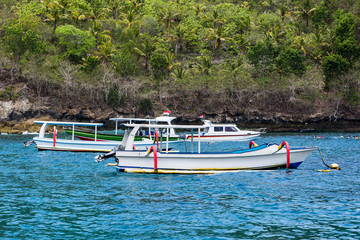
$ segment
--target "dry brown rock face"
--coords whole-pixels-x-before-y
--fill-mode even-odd
[[[0,92],[10,85],[19,94],[14,100],[0,99],[0,132],[7,133],[20,133],[24,131],[35,132],[40,126],[33,125],[34,120],[78,121],[89,122],[102,122],[112,128],[114,124],[107,119],[114,117],[131,117],[152,118],[158,116],[165,110],[170,110],[172,115],[177,117],[175,124],[200,123],[198,116],[203,113],[205,118],[215,122],[233,122],[244,128],[254,128],[265,127],[270,131],[360,131],[360,106],[348,106],[329,97],[318,100],[310,106],[304,105],[299,101],[295,101],[279,104],[268,99],[258,99],[254,101],[245,100],[241,102],[220,100],[215,97],[209,100],[209,96],[199,96],[195,99],[180,100],[179,96],[173,96],[173,102],[183,103],[175,105],[160,103],[155,99],[152,100],[154,105],[152,113],[145,115],[140,113],[137,105],[137,98],[130,99],[125,103],[116,107],[112,107],[100,100],[96,101],[89,100],[85,95],[80,96],[69,93],[65,96],[61,91],[44,94],[40,94],[30,87],[30,80],[20,79],[16,82],[10,80],[6,72],[0,70]]]

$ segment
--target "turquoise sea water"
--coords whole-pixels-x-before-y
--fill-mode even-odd
[[[82,153],[39,151],[32,146],[25,148],[22,143],[33,136],[11,135],[0,135],[0,239],[7,239],[360,239],[360,139],[353,139],[358,134],[321,133],[322,138],[314,138],[315,134],[267,134],[255,141],[259,144],[267,142],[281,143],[285,139],[293,146],[317,146],[321,148],[324,159],[329,164],[336,162],[343,169],[339,171],[321,172],[316,170],[327,169],[322,163],[318,152],[313,152],[299,168],[291,171],[284,169],[269,171],[248,171],[210,175],[164,175],[117,173],[113,167],[106,166],[106,162],[94,163],[95,153]],[[212,143],[205,146],[212,150],[231,150],[240,145],[246,148],[248,143],[233,143],[224,144]]]

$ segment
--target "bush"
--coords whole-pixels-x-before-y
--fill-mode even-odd
[[[329,56],[325,57],[321,65],[321,67],[324,73],[325,77],[325,85],[324,90],[328,91],[330,90],[337,85],[336,79],[337,80],[339,76],[347,72],[350,66],[349,62],[341,56],[336,54],[334,54]]]
[[[312,16],[312,21],[317,28],[324,26],[326,26],[327,22],[331,21],[330,20],[330,12],[323,0],[315,9]]]
[[[11,86],[7,86],[4,90],[0,91],[0,100],[15,100],[18,96],[18,95],[15,91]]]
[[[2,39],[3,44],[5,49],[9,52],[13,54],[17,61],[24,55],[26,51],[37,53],[41,53],[45,51],[45,45],[36,32],[32,30],[25,30],[19,27],[15,26],[9,26],[5,28],[4,35]]]
[[[110,88],[108,96],[108,102],[110,106],[115,107],[121,106],[120,105],[120,100],[118,91],[112,87],[113,88]]]
[[[248,49],[247,56],[249,59],[251,64],[253,64],[258,71],[264,73],[272,72],[274,69],[275,59],[278,55],[279,53],[279,49],[273,45],[270,41],[265,41],[267,42],[260,42],[253,46]]]
[[[93,71],[101,62],[100,58],[97,56],[89,56],[82,58],[82,62],[81,69],[84,71],[89,73]]]
[[[277,63],[278,63],[278,67],[284,75],[285,74],[291,74],[291,73],[299,76],[304,74],[306,70],[305,61],[305,56],[303,56],[301,51],[297,49],[290,48],[288,47],[279,55]]]
[[[95,38],[92,36],[90,36],[85,32],[79,29],[72,25],[64,25],[56,28],[56,36],[59,40],[58,44],[62,50],[63,56],[74,62],[79,63],[84,56],[92,49],[95,47]]]
[[[169,65],[167,60],[165,56],[161,54],[155,54],[151,57],[150,62],[150,63],[153,74],[155,80],[160,81],[166,76],[167,70]]]
[[[116,54],[118,55],[113,56],[112,61],[115,71],[125,77],[130,76],[135,74],[137,69],[135,64],[130,56],[121,54]]]
[[[151,100],[146,98],[147,99],[143,99],[139,102],[138,106],[139,112],[145,114],[145,115],[151,113],[153,110],[153,104]]]
[[[345,58],[348,62],[352,64],[356,62],[359,59],[360,55],[360,48],[355,38],[353,37],[349,38],[348,38],[341,42],[339,40],[335,41],[336,50],[337,54],[338,54]]]

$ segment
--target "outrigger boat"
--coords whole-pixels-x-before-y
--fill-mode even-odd
[[[200,135],[200,140],[205,142],[224,141],[249,141],[258,138],[261,134],[265,133],[265,128],[261,128],[259,131],[245,130],[241,130],[234,124],[214,124],[207,120],[203,120],[204,125],[203,130]],[[176,117],[171,117],[169,111],[164,111],[163,115],[158,117],[154,119],[132,118],[110,118],[111,121],[115,121],[115,134],[107,134],[99,132],[97,134],[97,141],[107,140],[116,141],[122,141],[124,135],[119,135],[118,130],[119,123],[137,123],[158,124],[172,125],[172,121],[176,119]],[[88,130],[74,129],[76,130],[69,129],[64,131],[69,134],[74,134],[76,138],[83,140],[94,141],[94,133]],[[186,140],[191,140],[191,134],[184,134],[178,135],[172,127],[169,131],[169,141],[176,141],[180,138],[184,138],[184,136]],[[151,138],[154,134],[150,129],[147,131],[139,131],[135,137],[135,141],[138,141],[145,137]],[[199,116],[202,119],[203,115]]]
[[[110,118],[111,121],[115,121],[115,134],[111,134],[107,133],[97,132],[97,141],[122,141],[124,136],[119,134],[119,123],[142,123],[146,122],[148,124],[164,124],[171,125],[171,121],[177,118],[175,117],[170,117],[168,112],[165,111],[163,115],[154,119],[138,118]],[[94,141],[95,137],[95,133],[86,129],[82,129],[76,128],[78,129],[65,129],[65,133],[72,135],[73,133],[75,137],[81,140],[90,141]],[[153,134],[151,129],[145,130],[144,128],[141,132],[140,130],[135,137],[135,141],[140,141],[144,138],[148,138],[151,139]],[[179,140],[180,136],[176,134],[174,130],[171,129],[169,139],[171,141],[175,141]]]
[[[65,151],[88,152],[110,152],[122,142],[116,141],[97,141],[97,128],[103,125],[102,123],[92,123],[70,122],[44,121],[34,121],[35,124],[42,124],[38,137],[34,137],[32,141],[25,143],[25,146],[29,146],[31,143],[35,143],[38,150],[46,150]],[[95,133],[93,141],[84,141],[75,139],[75,126],[88,127],[95,127]],[[71,139],[61,139],[57,138],[57,133],[56,126],[65,126],[72,127],[72,134]],[[143,149],[145,150],[151,147],[154,143],[153,139],[144,138],[134,143],[137,149]],[[46,129],[49,125],[54,126],[53,137],[46,137],[45,134]]]
[[[117,122],[115,124],[115,134],[106,133],[98,131],[97,132],[95,136],[95,132],[87,128],[80,128],[79,126],[74,129],[69,128],[65,129],[65,133],[70,135],[74,135],[74,137],[84,141],[95,141],[95,137],[97,142],[98,141],[116,141],[121,142],[123,138],[123,135],[120,135],[119,132],[118,125],[119,127],[119,122],[126,122],[130,123],[143,122],[151,123],[154,119],[129,118],[110,118],[109,120]],[[145,137],[147,137],[143,131],[139,131],[139,135],[135,136],[135,141],[137,141],[141,140]]]
[[[176,173],[185,174],[216,173],[255,169],[258,170],[284,168],[296,168],[317,148],[301,147],[291,149],[286,141],[279,145],[270,143],[257,146],[254,142],[250,142],[249,149],[232,151],[233,152],[201,152],[201,144],[200,131],[205,126],[197,125],[155,125],[133,124],[122,124],[126,129],[123,142],[114,150],[106,155],[102,154],[95,157],[95,161],[99,162],[111,157],[115,157],[115,164],[111,164],[120,172],[153,173]],[[198,130],[197,137],[192,136],[191,141],[192,145],[191,152],[169,151],[168,141],[165,142],[165,151],[160,151],[158,146],[153,146],[147,150],[134,150],[133,147],[135,134],[143,127],[148,128],[159,128],[161,133],[164,128],[168,134],[169,129],[184,129]],[[198,141],[197,152],[193,147],[194,141]],[[162,149],[162,142],[160,148]]]

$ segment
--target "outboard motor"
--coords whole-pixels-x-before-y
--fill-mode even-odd
[[[24,146],[27,147],[36,142],[33,140],[31,140],[29,141],[24,142]]]
[[[116,147],[115,147],[112,151],[106,154],[101,154],[96,156],[95,158],[95,162],[100,162],[112,157],[114,157],[116,153],[116,151],[121,149],[121,145],[120,145]]]

